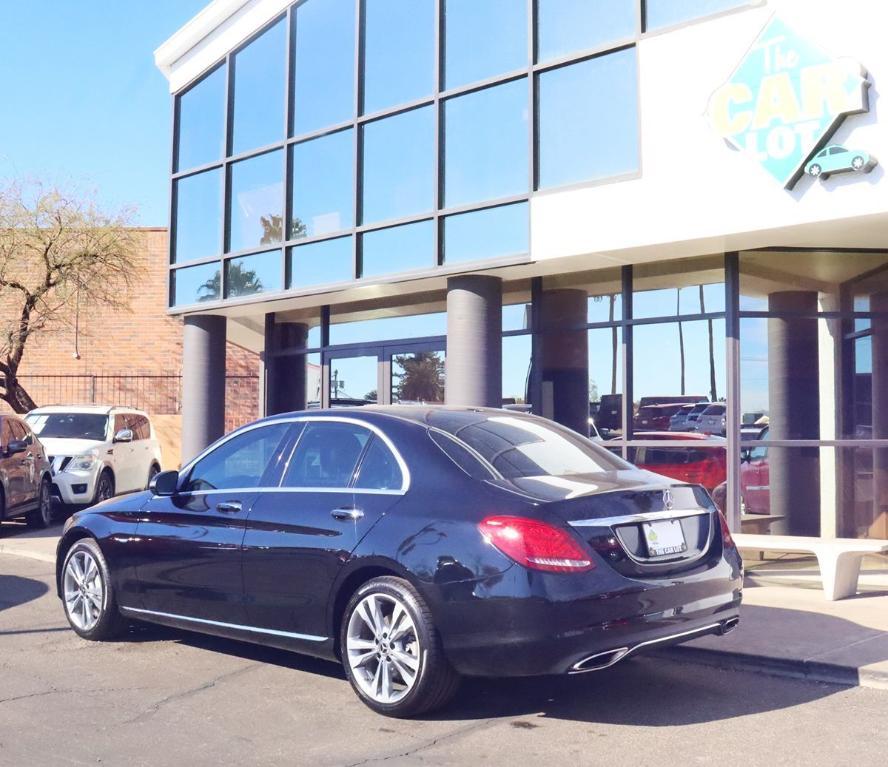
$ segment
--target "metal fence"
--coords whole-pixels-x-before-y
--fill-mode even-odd
[[[112,375],[73,374],[19,375],[19,381],[36,403],[41,406],[49,405],[102,404],[136,408],[153,415],[178,415],[181,411],[181,375],[142,375],[134,374]],[[259,411],[259,377],[255,375],[226,375],[226,429],[234,428],[256,418]]]

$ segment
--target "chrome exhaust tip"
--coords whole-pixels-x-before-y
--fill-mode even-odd
[[[738,616],[727,620],[722,624],[720,632],[722,636],[726,635],[732,632],[738,628],[740,620]]]
[[[576,663],[570,668],[568,673],[575,674],[601,670],[605,669],[614,665],[624,658],[631,651],[627,646],[602,652],[587,657]]]

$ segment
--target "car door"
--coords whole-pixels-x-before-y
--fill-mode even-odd
[[[115,490],[118,494],[132,491],[136,489],[135,480],[134,453],[134,442],[124,442],[113,442],[111,449],[115,479]],[[112,440],[116,439],[118,433],[124,430],[130,430],[130,425],[127,414],[119,413],[113,416]]]
[[[147,503],[137,529],[137,541],[132,544],[142,609],[152,612],[241,625],[245,622],[241,565],[241,549],[247,517],[264,484],[277,485],[281,459],[290,444],[291,423],[279,422],[258,425],[236,433],[210,450],[182,472],[177,493],[170,497],[153,497]]]
[[[39,466],[39,459],[42,452],[41,447],[36,442],[27,426],[16,419],[12,418],[8,420],[11,431],[12,439],[23,442],[27,445],[26,450],[15,457],[20,459],[21,475],[21,503],[30,505],[38,500],[40,483]]]
[[[128,414],[127,419],[130,428],[133,433],[133,440],[132,444],[133,450],[133,477],[134,489],[141,490],[147,486],[148,476],[152,458],[152,453],[150,439],[150,429],[147,417],[139,414]]]
[[[16,511],[24,502],[23,496],[25,469],[26,463],[22,453],[8,454],[9,443],[15,439],[11,425],[11,418],[0,418],[0,472],[2,472],[5,497],[5,509],[7,514]]]
[[[349,555],[374,524],[401,499],[405,491],[406,467],[383,433],[357,421],[342,419],[307,419],[286,468],[279,489],[262,493],[250,512],[243,544],[243,566],[248,618],[255,627],[317,639],[327,637],[326,614],[331,586]]]

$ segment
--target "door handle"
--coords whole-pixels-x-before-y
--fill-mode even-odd
[[[239,513],[242,509],[242,504],[238,501],[224,501],[226,502],[221,502],[216,505],[216,510],[223,513]]]
[[[363,518],[364,514],[363,510],[353,507],[341,507],[331,511],[331,516],[338,521],[356,521]]]

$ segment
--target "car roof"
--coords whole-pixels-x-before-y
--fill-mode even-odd
[[[138,409],[118,406],[87,404],[85,405],[51,405],[38,407],[30,411],[27,415],[36,414],[69,413],[96,414],[107,415],[121,413],[130,413],[147,416],[147,413]]]
[[[533,418],[532,415],[518,411],[499,408],[470,407],[428,404],[424,405],[372,405],[349,408],[332,408],[298,411],[270,416],[263,420],[268,421],[291,417],[308,417],[353,418],[360,419],[367,416],[382,416],[415,423],[428,427],[436,416],[447,416],[450,420],[462,421],[467,424],[477,421],[479,415],[515,418]]]

